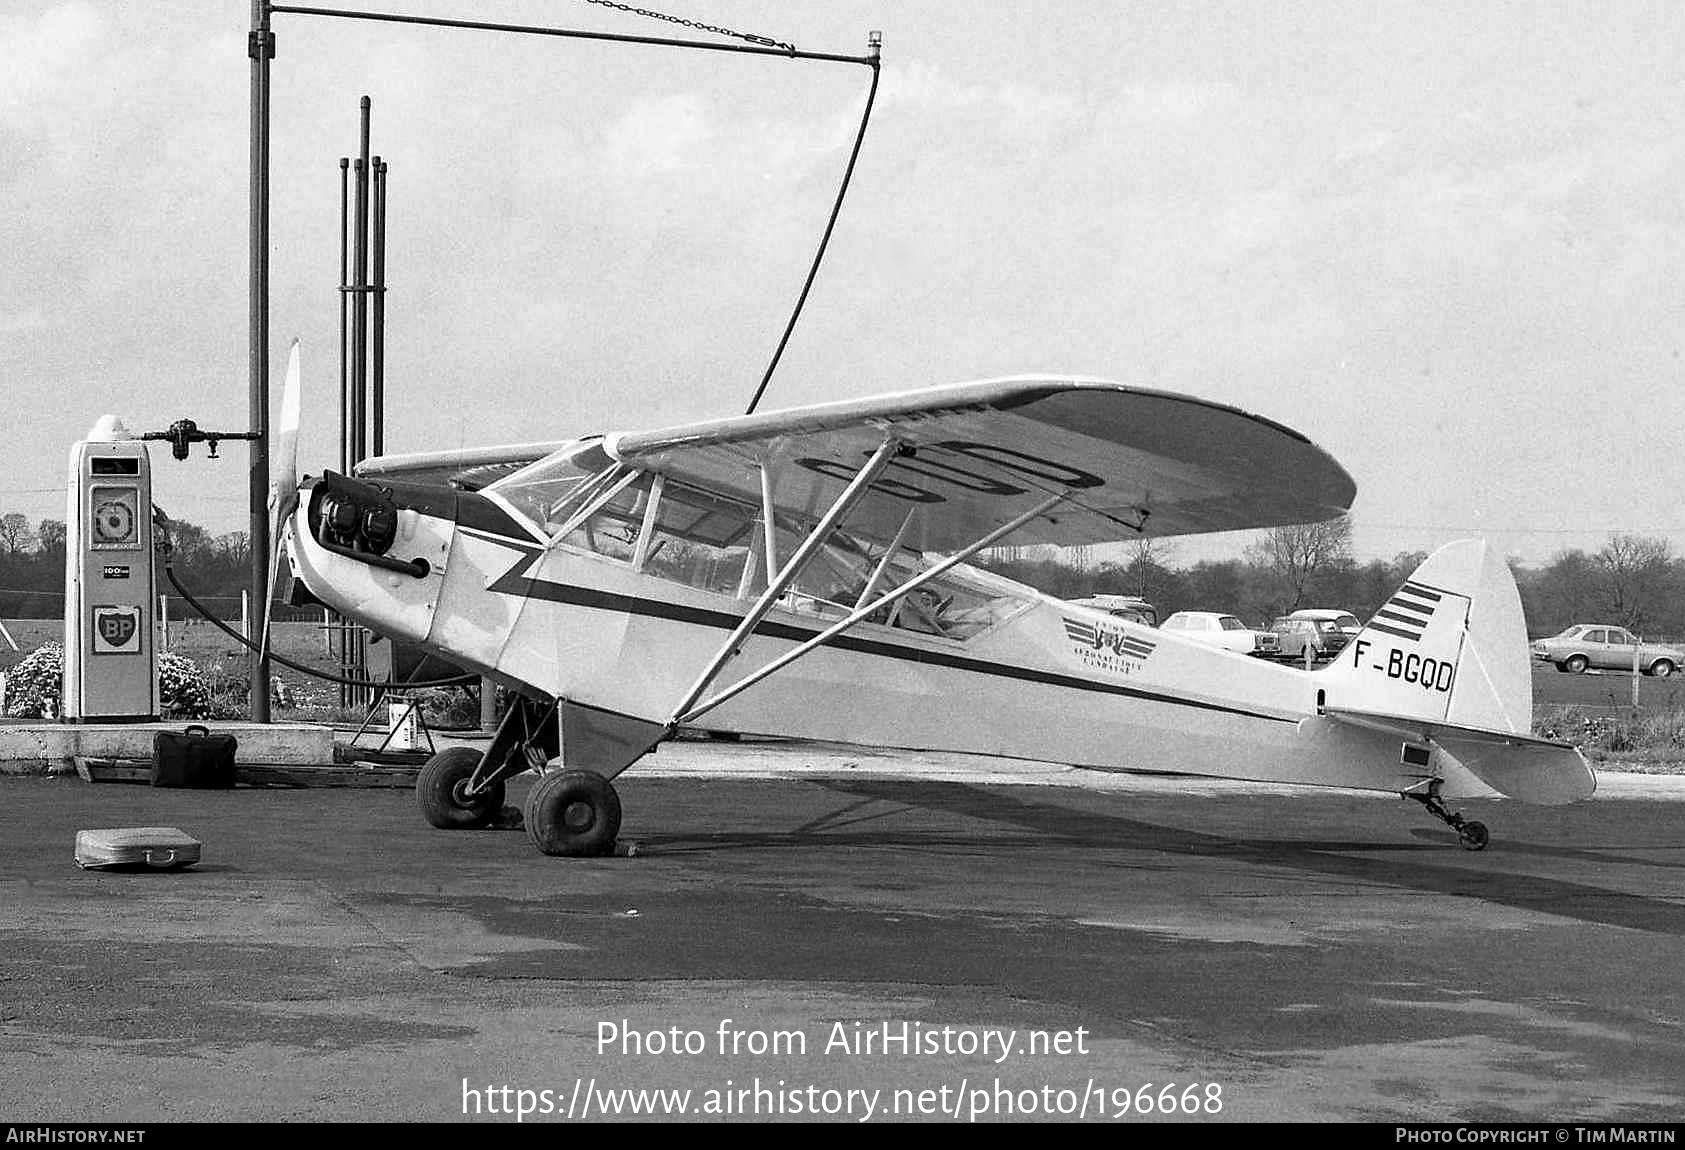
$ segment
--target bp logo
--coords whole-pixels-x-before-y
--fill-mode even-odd
[[[102,606],[93,608],[93,654],[140,653],[140,608],[136,606]]]

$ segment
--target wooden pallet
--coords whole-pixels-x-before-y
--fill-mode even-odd
[[[236,781],[244,786],[301,788],[310,787],[414,788],[420,768],[354,762],[349,764],[335,765],[236,763]],[[76,774],[89,783],[113,783],[150,784],[151,760],[122,759],[74,756]]]

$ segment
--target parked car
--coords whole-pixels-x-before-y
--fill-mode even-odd
[[[1275,619],[1270,629],[1277,635],[1280,657],[1285,660],[1303,662],[1309,649],[1313,660],[1330,659],[1349,643],[1351,637],[1332,619],[1311,619],[1288,616]]]
[[[1362,625],[1352,612],[1339,609],[1301,609],[1292,612],[1287,618],[1298,620],[1307,620],[1315,622],[1331,622],[1345,635],[1347,643],[1362,631]]]
[[[1685,665],[1685,650],[1660,644],[1642,643],[1627,629],[1607,624],[1573,625],[1555,636],[1534,641],[1531,645],[1533,657],[1553,664],[1561,671],[1578,674],[1592,668],[1632,671],[1635,662],[1642,673],[1658,677],[1667,677]]]
[[[1108,594],[1099,594],[1069,601],[1074,605],[1096,610],[1155,628],[1158,624],[1158,613],[1156,607],[1142,597]]]
[[[1185,637],[1240,653],[1262,657],[1275,657],[1279,650],[1279,641],[1274,632],[1250,630],[1237,616],[1217,612],[1181,611],[1170,615],[1161,625],[1161,630],[1175,632]]]

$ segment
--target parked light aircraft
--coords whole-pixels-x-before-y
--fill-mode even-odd
[[[1262,662],[1052,598],[964,562],[1000,543],[1074,545],[1321,521],[1347,511],[1356,489],[1346,472],[1302,435],[1264,418],[1200,399],[1083,378],[1001,379],[551,444],[376,458],[348,477],[330,472],[295,489],[290,456],[277,483],[285,548],[302,598],[484,674],[513,691],[515,700],[487,750],[449,749],[426,763],[417,786],[422,813],[437,827],[485,826],[501,812],[507,779],[532,767],[542,772],[522,810],[530,840],[546,854],[589,855],[612,850],[621,816],[613,779],[683,727],[1391,792],[1419,801],[1477,851],[1488,831],[1444,806],[1446,799],[1497,794],[1544,804],[1588,797],[1596,780],[1575,747],[1531,737],[1531,669],[1519,598],[1503,559],[1478,541],[1450,543],[1424,562],[1335,661],[1314,671]]]

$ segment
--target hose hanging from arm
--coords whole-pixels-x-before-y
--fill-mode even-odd
[[[409,689],[468,685],[479,681],[481,676],[470,674],[441,679],[398,683],[329,674],[278,654],[271,649],[266,653],[271,660],[298,672],[319,679],[349,686],[387,689],[398,687]],[[247,638],[220,620],[197,600],[176,577],[170,550],[164,549],[165,571],[168,581],[195,611],[227,635],[247,648],[255,651],[260,649]]]
[[[878,40],[872,40],[871,72],[872,78],[865,106],[841,184],[822,238],[797,302],[770,362],[746,410],[746,415],[754,413],[784,352],[814,282],[842,207],[843,200],[850,183],[872,111],[881,72],[877,56]]]

